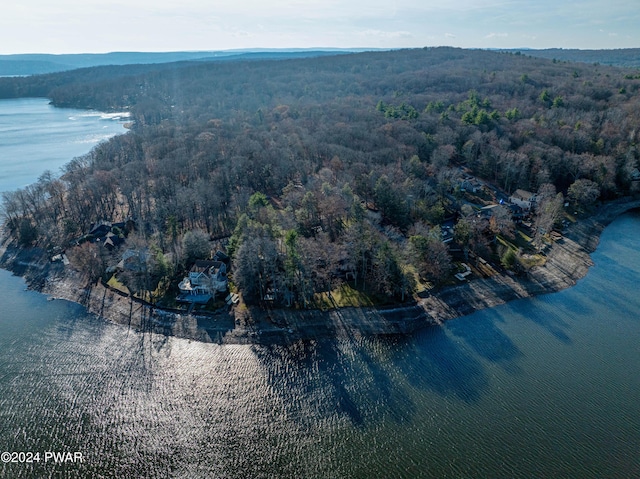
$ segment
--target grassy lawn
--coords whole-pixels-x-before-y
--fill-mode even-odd
[[[535,266],[541,266],[545,264],[546,260],[545,256],[540,254],[532,254],[530,255],[523,255],[520,259],[521,264],[526,268],[524,269],[529,269]]]
[[[432,290],[435,286],[433,283],[425,279],[421,279],[416,268],[414,264],[405,264],[403,268],[404,273],[412,276],[415,283],[415,292],[418,293],[427,291]]]
[[[517,237],[518,237],[522,240],[524,240],[526,244],[529,244],[532,240],[532,238],[530,237],[521,230],[517,230]]]
[[[546,259],[544,255],[537,253],[532,253],[533,249],[529,243],[526,243],[526,246],[522,249],[531,253],[525,253],[519,256],[519,261],[525,269],[530,269],[531,267],[544,265]],[[515,244],[501,236],[497,236],[497,241],[501,244],[517,253],[519,248],[518,244],[526,238],[529,238],[522,232],[523,238],[522,236],[518,242],[519,235],[517,235]]]
[[[115,273],[107,282],[107,284],[111,287],[120,291],[128,295],[130,295],[131,294],[129,289],[122,283],[116,278]]]
[[[343,283],[337,288],[332,290],[331,294],[333,301],[329,298],[328,293],[324,292],[315,294],[314,299],[318,307],[322,309],[331,309],[335,307],[358,307],[373,306],[381,303],[376,300],[375,296],[371,296],[359,290],[354,288],[348,284]]]
[[[515,252],[519,251],[518,250],[518,246],[517,246],[513,243],[501,235],[497,235],[496,238],[498,242],[509,249],[513,250]]]

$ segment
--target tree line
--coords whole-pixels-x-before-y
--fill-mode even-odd
[[[565,199],[584,206],[632,192],[638,166],[639,96],[640,81],[624,69],[597,65],[561,63],[516,54],[446,48],[430,48],[291,60],[103,67],[25,78],[0,79],[0,96],[47,95],[55,105],[132,112],[132,130],[98,145],[90,154],[71,160],[59,174],[45,173],[34,186],[3,194],[3,211],[9,226],[21,243],[65,247],[99,220],[136,219],[140,241],[155,252],[153,258],[172,267],[161,268],[154,282],[187,268],[192,256],[185,251],[183,237],[200,231],[212,240],[209,250],[224,246],[233,257],[233,280],[248,301],[268,300],[310,308],[319,292],[329,293],[344,283],[395,302],[410,296],[418,280],[436,284],[447,281],[456,268],[450,249],[442,242],[444,227],[454,224],[454,241],[466,254],[496,255],[495,234],[509,236],[513,230],[512,218],[496,216],[489,222],[477,220],[477,212],[460,190],[460,172],[479,178],[508,194],[519,188],[539,193],[542,204],[535,219],[537,231],[549,231],[559,220]]]

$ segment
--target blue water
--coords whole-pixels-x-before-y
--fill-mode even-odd
[[[0,478],[62,477],[311,478],[640,478],[640,330],[640,214],[623,215],[604,231],[589,274],[574,287],[559,293],[514,302],[429,328],[409,338],[326,340],[271,347],[207,344],[135,331],[89,316],[80,306],[25,291],[22,279],[0,272],[0,451],[82,452],[82,464],[0,464]]]
[[[93,146],[117,134],[124,133],[123,120],[127,118],[124,113],[108,114],[98,112],[56,108],[50,105],[48,100],[43,98],[29,99],[0,100],[0,192],[21,188],[35,181],[47,169],[57,175],[61,167],[75,157],[88,153]]]

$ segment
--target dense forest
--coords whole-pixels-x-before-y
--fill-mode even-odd
[[[502,50],[514,53],[519,52],[522,54],[559,61],[563,61],[580,62],[636,68],[640,68],[640,48],[612,49],[600,50],[567,49],[557,48],[549,49],[536,49]]]
[[[47,96],[55,106],[131,112],[131,131],[101,144],[86,156],[73,159],[59,175],[46,172],[35,185],[2,195],[5,221],[19,243],[66,252],[91,281],[115,275],[134,292],[153,292],[153,298],[175,296],[177,282],[197,259],[211,258],[217,249],[231,255],[231,288],[238,288],[245,300],[312,308],[325,301],[338,301],[347,292],[375,303],[407,300],[415,292],[463,279],[473,266],[474,275],[507,269],[519,274],[544,261],[544,248],[554,233],[598,202],[633,193],[639,178],[640,75],[634,70],[581,63],[558,62],[519,54],[445,48],[427,48],[298,59],[100,67],[22,78],[0,78],[0,97]],[[87,234],[99,222],[120,222],[133,218],[136,231],[113,230],[125,244],[109,250]],[[127,271],[114,269],[124,251],[140,251],[146,267]],[[524,193],[535,195],[530,209],[509,199]]]

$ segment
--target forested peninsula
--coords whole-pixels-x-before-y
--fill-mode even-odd
[[[534,58],[519,52],[495,52],[442,47],[296,59],[105,66],[30,77],[0,78],[0,98],[48,97],[55,106],[130,112],[129,132],[102,143],[85,156],[73,159],[59,172],[45,172],[33,186],[1,194],[4,229],[1,264],[31,279],[33,287],[89,305],[91,311],[143,328],[204,340],[242,342],[268,336],[297,338],[348,330],[366,333],[400,333],[514,298],[562,289],[584,275],[599,232],[612,216],[637,205],[639,186],[640,71],[626,68]]]

